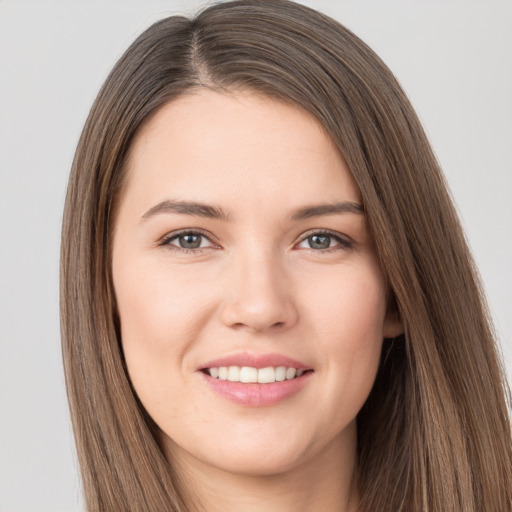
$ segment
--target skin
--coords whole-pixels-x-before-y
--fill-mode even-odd
[[[128,165],[128,179],[120,198],[114,233],[113,254],[113,279],[121,322],[122,342],[129,374],[141,402],[161,430],[161,442],[167,457],[189,483],[183,486],[191,509],[215,511],[354,511],[357,504],[356,471],[356,417],[370,391],[376,375],[383,339],[400,334],[402,325],[386,309],[387,286],[376,256],[364,214],[338,213],[293,220],[290,213],[305,206],[346,202],[361,203],[360,193],[341,155],[316,120],[301,109],[249,92],[223,94],[200,89],[165,105],[145,124],[132,145]],[[299,360],[314,370],[302,390],[287,399],[268,407],[249,407],[233,403],[211,390],[199,368],[208,361],[238,353],[262,354],[277,353]],[[199,202],[223,208],[226,220],[173,212],[161,212],[142,218],[156,205],[166,200]],[[182,252],[175,232],[186,229],[204,233],[200,248]],[[323,238],[324,247],[312,246],[311,234],[327,230],[339,237]]]

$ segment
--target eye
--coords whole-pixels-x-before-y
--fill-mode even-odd
[[[326,252],[330,249],[348,249],[352,247],[352,243],[341,235],[330,232],[322,231],[320,232],[311,232],[298,244],[297,248],[303,248]]]
[[[217,247],[205,234],[195,231],[184,231],[177,233],[172,233],[164,237],[161,242],[160,245],[171,248],[170,249],[187,252],[197,252],[202,249],[212,247]]]

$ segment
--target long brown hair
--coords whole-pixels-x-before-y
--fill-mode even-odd
[[[155,426],[133,393],[123,360],[111,275],[110,242],[116,198],[123,184],[126,161],[131,142],[143,122],[163,104],[194,88],[205,87],[225,91],[248,89],[301,106],[317,118],[340,149],[360,189],[377,253],[393,294],[392,301],[404,324],[404,336],[385,341],[380,368],[373,390],[358,417],[358,481],[363,511],[424,512],[512,511],[512,447],[506,387],[481,286],[441,172],[416,115],[392,73],[364,43],[339,23],[309,8],[284,0],[241,0],[214,5],[191,19],[173,15],[156,23],[139,36],[114,67],[94,103],[80,139],[71,171],[64,215],[61,263],[61,306],[63,353],[69,399],[88,511],[184,511],[179,473],[166,461],[158,445]]]

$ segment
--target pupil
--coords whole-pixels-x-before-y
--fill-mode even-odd
[[[309,237],[309,239],[310,247],[314,249],[324,249],[329,248],[330,244],[330,237],[326,235],[314,235]]]
[[[180,236],[179,241],[180,245],[182,248],[193,249],[200,247],[201,243],[201,235],[188,234]]]

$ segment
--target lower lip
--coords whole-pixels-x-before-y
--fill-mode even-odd
[[[221,380],[210,376],[202,372],[202,374],[211,389],[223,397],[237,404],[252,407],[264,407],[277,404],[289,398],[299,392],[306,384],[309,380],[313,372],[307,372],[300,377],[284,381],[264,384],[232,382],[227,380]]]

